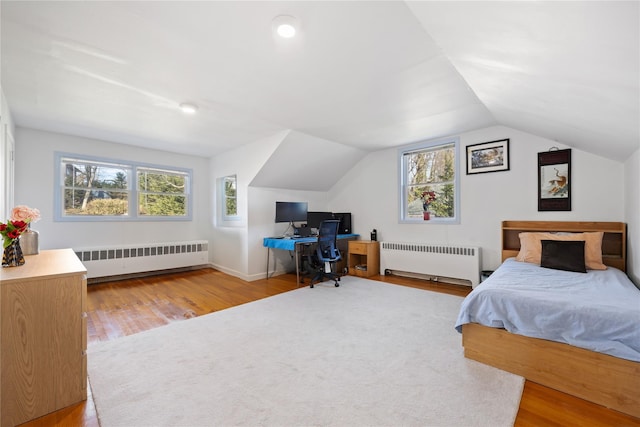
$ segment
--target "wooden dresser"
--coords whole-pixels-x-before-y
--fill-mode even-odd
[[[0,269],[0,425],[4,427],[17,425],[81,401],[87,399],[86,349],[87,335],[86,312],[86,269],[71,249],[41,251],[38,255],[25,256],[26,265]]]

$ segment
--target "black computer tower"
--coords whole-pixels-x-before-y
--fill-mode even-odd
[[[340,221],[339,229],[338,234],[352,234],[352,220],[351,213],[334,213],[333,215],[335,219],[339,219]]]

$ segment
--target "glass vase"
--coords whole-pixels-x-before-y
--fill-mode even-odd
[[[36,230],[32,230],[29,223],[29,227],[20,237],[20,245],[24,256],[25,255],[35,255],[39,253],[39,234]]]
[[[4,248],[2,262],[2,267],[13,267],[20,266],[25,264],[25,259],[22,252],[19,239],[13,239],[10,244],[10,245]]]

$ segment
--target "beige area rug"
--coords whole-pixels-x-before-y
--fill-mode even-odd
[[[90,345],[88,356],[89,376],[101,427],[190,426],[509,426],[515,421],[524,383],[522,378],[464,358],[460,335],[453,328],[463,298],[347,276],[338,288],[327,282],[293,291],[112,341]]]

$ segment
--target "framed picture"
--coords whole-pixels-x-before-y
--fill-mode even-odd
[[[509,170],[509,139],[504,139],[471,145],[466,147],[467,152],[466,156],[467,164],[467,174],[485,173],[488,172],[505,171]]]
[[[551,151],[538,153],[538,211],[571,211],[571,149],[557,150],[549,150]]]

